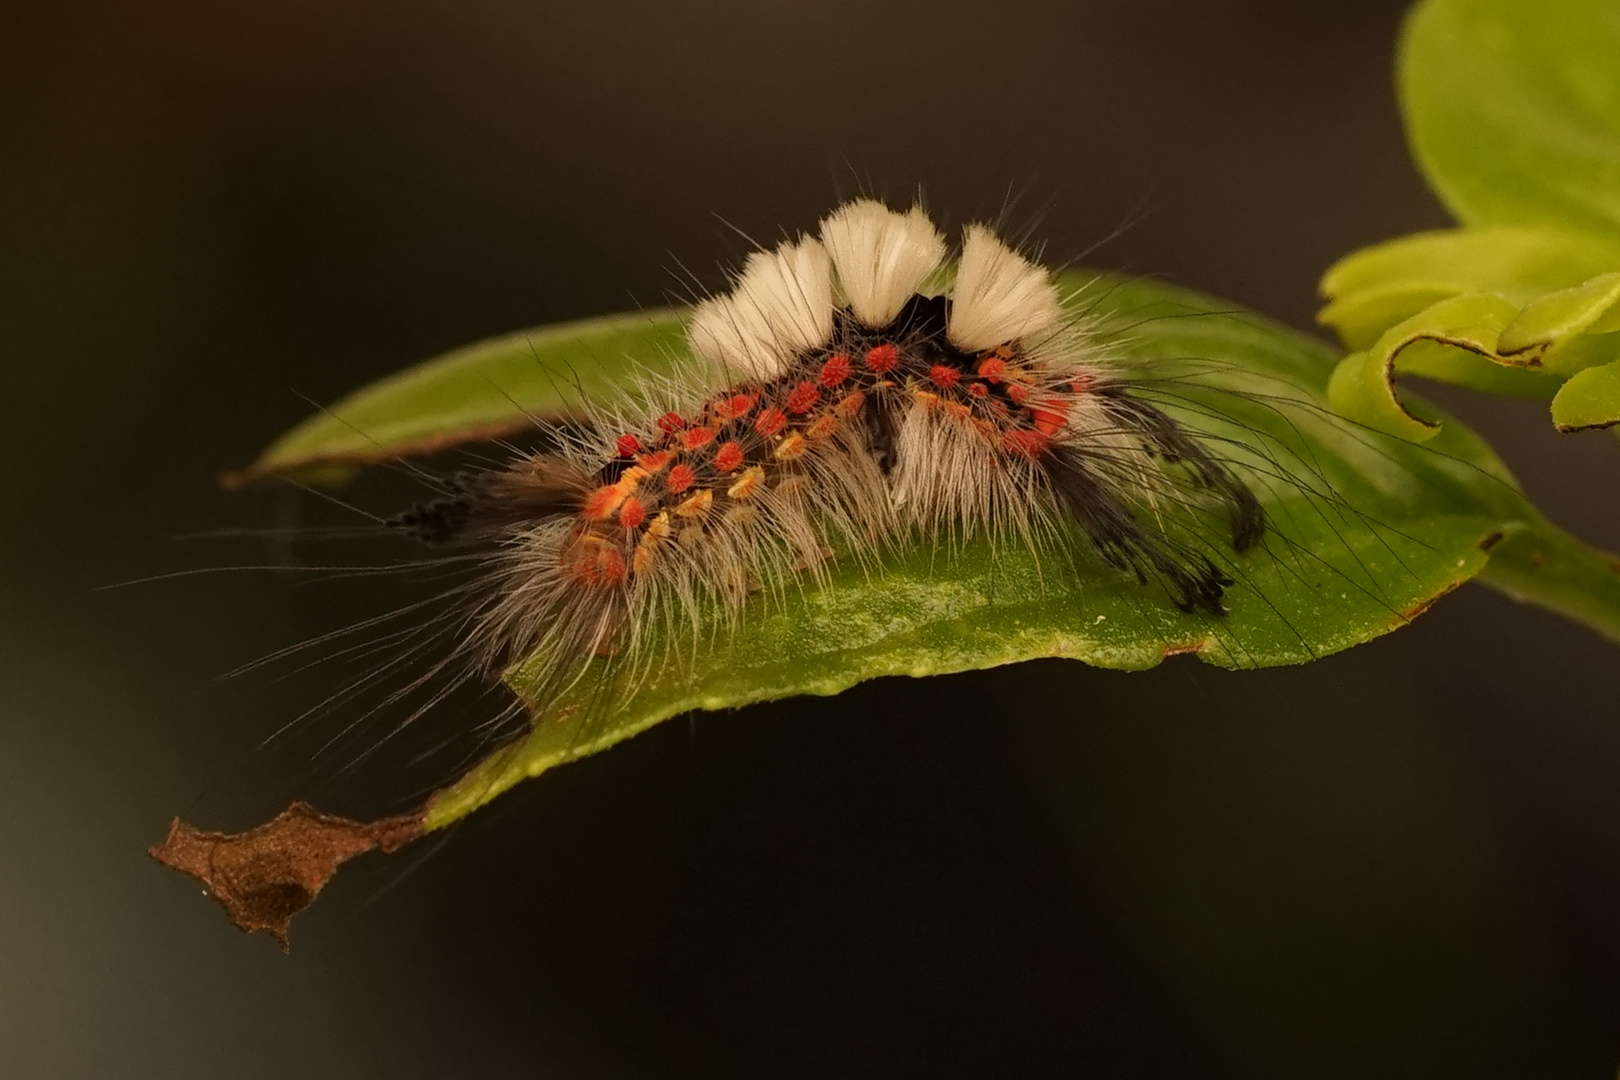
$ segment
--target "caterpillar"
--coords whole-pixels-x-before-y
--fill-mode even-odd
[[[728,291],[697,303],[686,327],[691,356],[614,406],[597,406],[583,425],[542,423],[549,445],[500,467],[456,475],[445,493],[390,520],[391,525],[433,546],[475,545],[483,551],[462,645],[482,671],[498,674],[521,660],[546,699],[573,685],[594,656],[647,666],[655,627],[702,626],[717,611],[732,622],[744,618],[753,594],[824,583],[832,560],[851,558],[876,565],[895,543],[988,535],[1062,561],[1090,555],[1188,611],[1218,619],[1231,581],[1200,523],[1217,522],[1223,545],[1239,553],[1261,541],[1267,516],[1253,490],[1202,440],[1133,388],[1133,373],[1113,359],[1083,313],[1069,311],[1049,271],[982,224],[967,225],[955,252],[920,205],[900,212],[869,198],[837,206],[813,232],[751,253]]]

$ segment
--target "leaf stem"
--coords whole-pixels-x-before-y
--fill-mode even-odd
[[[1512,532],[1491,550],[1491,558],[1476,580],[1520,602],[1534,604],[1581,623],[1615,643],[1620,643],[1620,557],[1591,547],[1543,518]]]

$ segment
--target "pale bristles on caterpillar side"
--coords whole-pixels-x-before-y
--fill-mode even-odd
[[[524,661],[536,684],[558,693],[592,656],[617,656],[636,663],[651,626],[702,626],[716,609],[739,620],[753,596],[802,580],[824,585],[829,557],[877,563],[895,542],[988,535],[1061,560],[1089,549],[1106,565],[1168,595],[1182,610],[1218,618],[1230,579],[1206,534],[1187,523],[1217,521],[1228,553],[1253,547],[1267,530],[1264,511],[1246,483],[1170,415],[1132,391],[1132,377],[1066,307],[1047,270],[1013,250],[984,225],[968,225],[955,258],[927,214],[860,199],[837,208],[809,235],[751,254],[730,292],[698,303],[687,328],[694,359],[642,387],[633,400],[659,405],[601,407],[586,425],[552,428],[553,449],[458,479],[453,492],[393,522],[430,543],[471,542],[489,547],[463,640],[486,671]]]

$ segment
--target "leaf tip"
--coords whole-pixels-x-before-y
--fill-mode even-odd
[[[288,930],[291,918],[309,906],[342,863],[373,848],[392,852],[422,834],[422,814],[417,812],[365,823],[319,812],[305,802],[295,802],[269,822],[235,835],[201,830],[177,817],[172,820],[165,838],[147,851],[157,862],[199,880],[236,926],[244,932],[264,931],[276,939],[284,952],[290,951]]]

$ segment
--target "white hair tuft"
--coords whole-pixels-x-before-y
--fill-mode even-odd
[[[1005,244],[986,226],[975,224],[965,228],[963,250],[951,296],[948,337],[955,346],[969,352],[977,352],[1043,332],[1058,325],[1063,317],[1060,298],[1045,269],[1028,261]]]
[[[904,303],[942,262],[946,253],[945,241],[919,205],[901,214],[874,200],[863,199],[845,203],[822,220],[819,233],[837,271],[840,287],[852,313],[862,323],[873,328],[885,326],[895,318]]]
[[[688,340],[698,356],[745,377],[768,380],[780,374],[798,354],[824,345],[832,336],[834,308],[830,261],[827,250],[815,238],[805,237],[770,250],[752,253],[730,294],[705,300],[695,310],[688,326]]]

